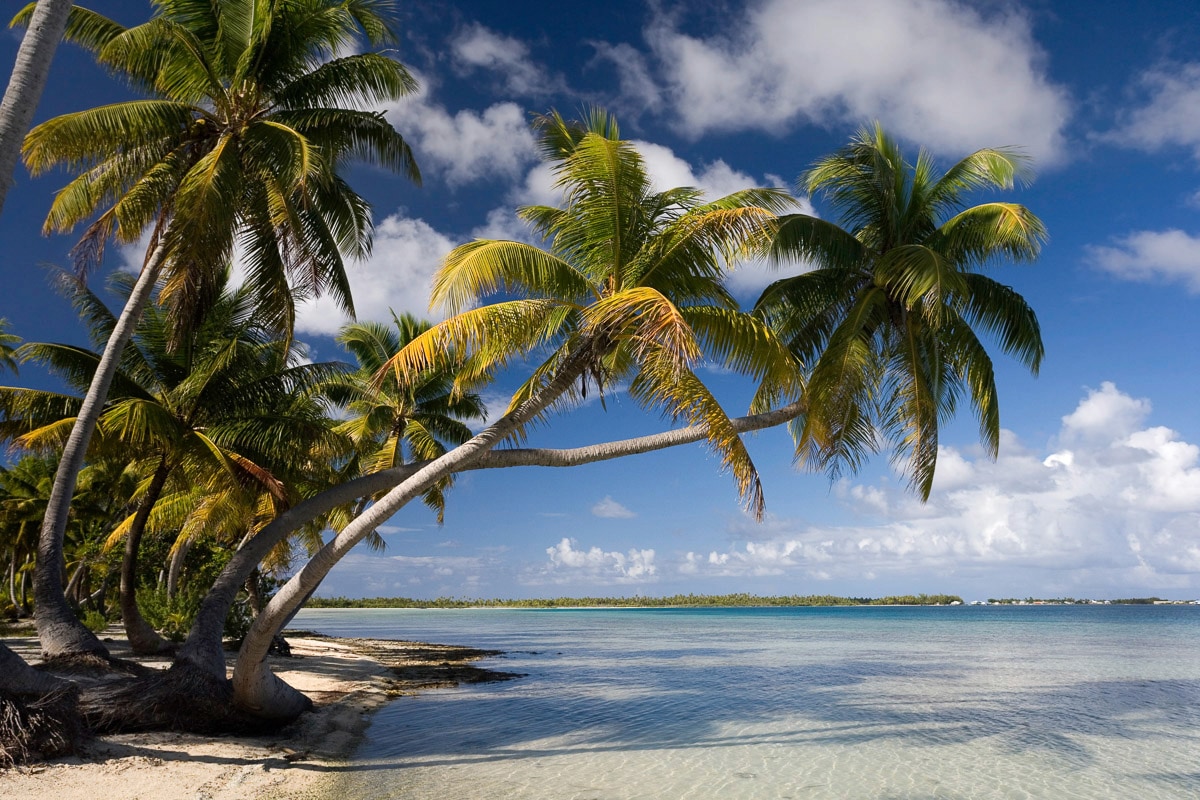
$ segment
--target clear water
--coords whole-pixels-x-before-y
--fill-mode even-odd
[[[439,641],[508,651],[486,665],[529,674],[518,681],[431,692],[395,701],[376,715],[364,743],[341,779],[336,795],[345,798],[592,800],[647,798],[869,798],[873,800],[1048,799],[1192,799],[1200,797],[1200,607],[1015,607],[635,610],[315,610],[303,612],[296,625],[335,635]]]

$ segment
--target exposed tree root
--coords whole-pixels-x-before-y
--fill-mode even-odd
[[[61,676],[104,678],[115,674],[136,677],[145,677],[160,671],[134,661],[89,653],[60,655],[46,658],[35,668]]]
[[[71,687],[37,697],[12,694],[0,690],[0,768],[8,768],[12,766],[74,753],[84,734],[84,728],[78,707],[79,693],[77,688]]]
[[[151,670],[150,674],[114,681],[85,688],[80,697],[80,710],[89,729],[96,734],[158,730],[172,730],[206,734],[220,733],[255,734],[275,731],[292,720],[264,720],[234,709],[231,683],[227,680],[217,680],[206,672],[181,661],[166,671]]]

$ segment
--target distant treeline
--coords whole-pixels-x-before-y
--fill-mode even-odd
[[[309,599],[307,606],[311,608],[572,608],[585,607],[794,607],[883,605],[932,606],[963,602],[958,595],[936,594],[902,595],[877,598],[840,597],[829,595],[760,596],[743,593],[721,595],[678,594],[664,597],[597,597],[534,599],[482,599],[440,598],[433,600],[422,600],[407,598],[375,598],[351,599],[342,597]]]

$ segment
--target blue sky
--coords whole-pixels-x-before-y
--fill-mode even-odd
[[[661,185],[698,185],[715,194],[753,185],[790,185],[809,163],[844,143],[859,125],[877,118],[913,152],[923,144],[945,165],[980,146],[1020,146],[1037,161],[1037,182],[1010,195],[1043,217],[1051,237],[1038,264],[1002,267],[994,274],[1026,296],[1039,314],[1048,355],[1037,379],[998,357],[1004,441],[995,464],[981,455],[969,417],[947,426],[933,496],[922,506],[880,457],[860,475],[837,481],[795,470],[784,431],[761,432],[750,443],[767,495],[768,518],[759,525],[741,513],[732,481],[701,446],[569,470],[499,470],[463,476],[451,494],[443,527],[422,506],[405,509],[385,527],[386,552],[355,551],[329,576],[321,594],[482,597],[697,592],[880,594],[944,590],[972,599],[993,596],[1200,597],[1200,360],[1195,309],[1200,284],[1200,10],[1192,2],[960,3],[943,0],[789,0],[524,4],[480,2],[406,4],[401,58],[421,78],[421,92],[385,112],[412,144],[425,176],[424,188],[361,168],[351,177],[375,205],[375,255],[351,274],[359,318],[387,319],[387,308],[425,313],[429,278],[445,251],[476,236],[522,238],[514,207],[552,199],[547,172],[538,164],[527,122],[533,113],[601,104],[615,111]],[[0,219],[4,284],[0,313],[24,339],[83,341],[84,333],[47,284],[42,264],[66,265],[72,237],[43,238],[36,233],[62,175],[33,180],[21,173]],[[653,431],[664,425],[620,395],[555,418],[530,443],[564,447]],[[61,49],[38,119],[123,97],[125,92],[73,47]],[[317,360],[342,356],[329,336],[344,320],[319,301],[300,314],[299,333]],[[747,303],[777,274],[751,268],[732,275],[731,286]],[[742,413],[749,388],[729,376],[712,375],[731,413]],[[105,0],[104,11],[128,25],[147,17],[147,2]],[[18,37],[0,35],[0,60],[11,65]],[[137,252],[113,250],[104,270],[141,258]],[[516,375],[487,390],[497,408]]]

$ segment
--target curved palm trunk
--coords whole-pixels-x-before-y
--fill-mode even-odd
[[[183,669],[197,669],[213,678],[225,679],[226,664],[222,643],[223,623],[241,585],[273,547],[295,530],[340,505],[395,487],[425,466],[426,462],[365,475],[325,491],[294,506],[257,533],[235,554],[204,599],[183,646],[176,657],[176,665]],[[460,471],[527,466],[560,468],[576,466],[656,451],[699,441],[705,437],[705,431],[696,425],[685,428],[634,438],[569,449],[518,448],[487,452],[476,461],[463,467]],[[739,433],[753,432],[790,422],[806,410],[805,401],[798,401],[776,410],[735,419],[732,424]],[[285,618],[285,625],[299,607],[299,603]]]
[[[265,662],[271,643],[283,625],[332,568],[354,545],[439,480],[474,463],[520,426],[532,419],[566,391],[584,372],[592,354],[590,344],[585,341],[546,387],[469,441],[426,465],[387,493],[366,511],[355,518],[278,591],[261,614],[256,617],[241,646],[233,673],[234,704],[240,709],[267,719],[291,719],[312,706],[309,699],[273,674]]]
[[[0,104],[0,210],[2,210],[7,192],[11,186],[23,139],[29,128],[47,80],[56,48],[64,33],[72,5],[71,0],[38,0],[27,30],[22,40],[3,100]]]
[[[171,470],[163,456],[139,506],[126,537],[124,554],[121,568],[120,603],[123,625],[133,653],[139,655],[158,654],[173,651],[173,645],[158,634],[142,615],[137,603],[137,570],[140,545],[150,514],[162,491]]]
[[[63,544],[72,495],[90,442],[125,347],[131,339],[135,328],[148,301],[164,259],[165,248],[160,244],[148,258],[108,341],[64,450],[53,484],[39,538],[34,583],[35,621],[45,658],[92,654],[108,657],[108,651],[95,635],[82,624],[65,600],[62,581],[64,559]]]

